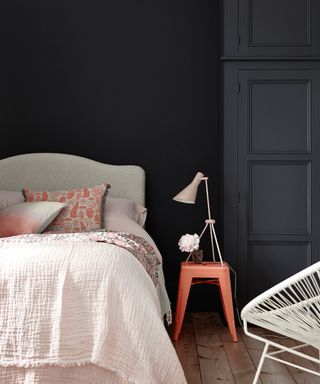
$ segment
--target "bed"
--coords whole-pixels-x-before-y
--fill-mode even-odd
[[[163,320],[171,321],[170,303],[165,288],[160,254],[152,239],[142,226],[117,215],[107,215],[105,226],[107,230],[102,233],[98,231],[84,234],[48,234],[16,236],[0,240],[0,383],[13,384],[122,384],[126,383],[139,384],[186,384],[185,378],[176,354],[163,324]],[[0,190],[19,191],[26,186],[34,190],[57,191],[93,185],[107,181],[112,186],[107,198],[112,197],[132,200],[141,205],[145,205],[145,172],[141,167],[108,165],[74,155],[46,153],[18,155],[0,161]],[[128,248],[127,235],[131,245],[136,244],[141,257]]]

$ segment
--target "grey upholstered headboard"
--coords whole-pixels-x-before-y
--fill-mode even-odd
[[[92,186],[104,182],[111,184],[110,196],[130,199],[144,205],[145,203],[145,172],[141,167],[132,165],[110,165],[101,163],[85,158],[73,155],[53,153],[34,153],[15,156],[0,160],[0,190],[20,190],[25,186],[35,190],[62,190],[85,186]]]

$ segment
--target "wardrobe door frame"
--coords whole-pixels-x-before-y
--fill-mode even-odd
[[[231,262],[238,272],[239,300],[241,307],[247,303],[248,299],[247,285],[248,281],[247,269],[248,251],[248,235],[243,241],[243,235],[248,229],[239,227],[243,221],[239,215],[246,215],[247,213],[243,211],[244,207],[243,200],[243,191],[239,191],[238,178],[240,177],[239,172],[239,156],[238,152],[239,128],[239,104],[240,80],[239,75],[241,71],[260,70],[306,70],[320,70],[320,63],[304,62],[306,63],[292,62],[268,62],[267,64],[263,62],[224,62],[224,105],[223,122],[224,126],[223,133],[223,145],[224,149],[223,162],[224,184],[223,182],[224,202],[224,246],[225,258]],[[320,257],[317,253],[320,248],[320,237],[313,236],[312,241],[313,250],[312,253],[311,263],[318,261]],[[320,202],[313,195],[312,208],[312,227],[316,226],[319,231],[319,219],[315,223],[314,218],[318,211],[320,215]],[[316,129],[320,122],[320,111],[315,111],[315,119],[319,122],[313,130],[313,143],[320,143],[320,129]],[[313,161],[312,168],[312,174],[320,174],[320,165]],[[316,190],[319,190],[319,180],[312,180],[313,183],[317,182],[318,184],[313,186]],[[320,89],[316,91],[316,98],[320,101]]]

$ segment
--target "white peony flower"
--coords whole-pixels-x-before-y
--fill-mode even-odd
[[[192,252],[199,249],[200,240],[199,235],[195,233],[194,235],[188,234],[182,236],[178,242],[179,248],[182,252]]]

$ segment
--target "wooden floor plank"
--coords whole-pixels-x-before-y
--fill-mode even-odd
[[[202,380],[202,384],[213,384],[222,383],[235,384],[235,382],[221,338],[214,327],[214,318],[212,314],[202,313],[193,313],[192,316],[194,326],[197,350],[198,352],[200,367]]]
[[[192,315],[187,313],[185,317],[182,329],[179,338],[179,340],[173,343],[180,360],[182,366],[187,380],[188,384],[202,384],[200,370],[199,362],[195,339],[193,324],[191,316]]]
[[[224,348],[228,357],[229,363],[231,367],[236,384],[251,384],[253,380],[255,375],[256,369],[248,352],[246,347],[241,338],[240,337],[237,343],[232,342],[231,336],[229,331],[227,327],[224,327],[220,317],[218,314],[214,314],[214,327],[217,333],[219,333],[223,342]],[[242,331],[241,329],[236,330],[238,333]],[[261,384],[261,380],[259,379],[258,383]]]
[[[178,343],[174,343],[178,355],[184,369],[188,384],[251,384],[255,373],[256,368],[259,362],[264,344],[245,335],[240,327],[238,331],[239,343],[232,343],[228,329],[222,323],[218,314],[194,313],[186,315]],[[302,371],[270,360],[266,360],[261,374],[259,384],[320,384],[320,378]],[[284,338],[274,339],[279,344],[290,346],[296,345],[296,341]],[[287,358],[292,362],[301,365],[301,359],[288,354]],[[253,328],[254,333],[261,334],[271,334],[271,332],[257,328]],[[314,357],[318,357],[318,351],[308,346],[307,351]],[[303,366],[312,369],[318,365],[307,361]]]

